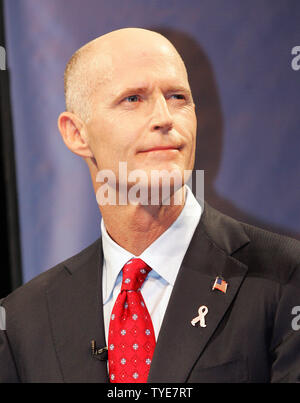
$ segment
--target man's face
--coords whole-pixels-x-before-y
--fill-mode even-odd
[[[106,169],[112,170],[118,179],[119,165],[120,160],[127,163],[127,172],[138,169],[143,170],[149,179],[152,170],[166,170],[170,172],[175,169],[180,171],[183,175],[184,170],[192,170],[194,163],[196,128],[196,119],[192,97],[185,69],[181,60],[174,50],[164,44],[156,44],[152,46],[134,49],[120,50],[117,54],[109,55],[105,61],[107,72],[105,80],[98,87],[92,99],[91,112],[91,117],[87,125],[90,148],[94,155],[99,170]]]

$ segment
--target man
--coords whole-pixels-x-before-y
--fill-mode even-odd
[[[196,139],[195,109],[184,64],[177,52],[167,39],[155,32],[139,29],[129,28],[112,32],[94,40],[76,52],[66,68],[65,85],[67,111],[59,116],[58,125],[64,141],[70,150],[85,159],[89,169],[102,216],[102,237],[88,248],[21,287],[2,301],[6,316],[5,330],[0,332],[0,381],[5,382],[296,382],[300,380],[300,335],[295,314],[300,303],[300,247],[298,242],[236,221],[218,212],[208,205],[200,206],[187,186],[185,173],[193,169]],[[164,197],[163,177],[174,172],[168,197]],[[155,170],[163,174],[153,186],[152,175]],[[158,203],[153,203],[148,190],[156,192]],[[103,178],[109,171],[115,179],[110,183]],[[137,171],[141,175],[137,192],[135,179]],[[120,163],[125,164],[127,173],[120,171]]]

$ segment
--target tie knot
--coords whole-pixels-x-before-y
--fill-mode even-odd
[[[138,258],[134,258],[124,265],[123,270],[122,268],[123,273],[123,277],[122,286],[121,290],[132,291],[137,291],[142,285],[151,269],[144,261]]]

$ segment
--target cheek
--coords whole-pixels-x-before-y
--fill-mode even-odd
[[[191,146],[191,147],[195,146],[195,142],[197,129],[197,122],[195,114],[191,111],[187,112],[189,113],[184,113],[179,116],[178,123],[178,127],[181,132],[181,133],[185,138],[187,142],[187,144]]]
[[[182,121],[182,127],[184,131],[183,135],[184,135],[186,141],[185,154],[184,161],[185,159],[185,169],[187,169],[192,170],[194,166],[196,143],[197,122],[194,114],[190,113],[189,116]]]
[[[131,147],[132,149],[130,135],[129,136],[130,130],[121,129],[124,127],[120,122],[117,126],[105,123],[105,124],[94,126],[92,130],[90,131],[89,142],[91,150],[96,160],[99,169],[109,169],[116,170],[120,161],[127,161]]]
[[[194,109],[190,111],[189,112],[187,115],[187,123],[191,133],[192,133],[194,137],[196,135],[197,125],[197,120],[196,115]]]

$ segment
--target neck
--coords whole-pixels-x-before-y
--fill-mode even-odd
[[[166,231],[179,216],[184,206],[185,200],[184,191],[184,187],[177,192],[183,192],[182,203],[178,205],[173,202],[173,197],[169,205],[157,205],[153,206],[135,205],[130,204],[126,205],[108,205],[100,206],[100,210],[105,224],[106,229],[111,238],[118,244],[125,249],[136,256],[138,256],[164,232]]]

